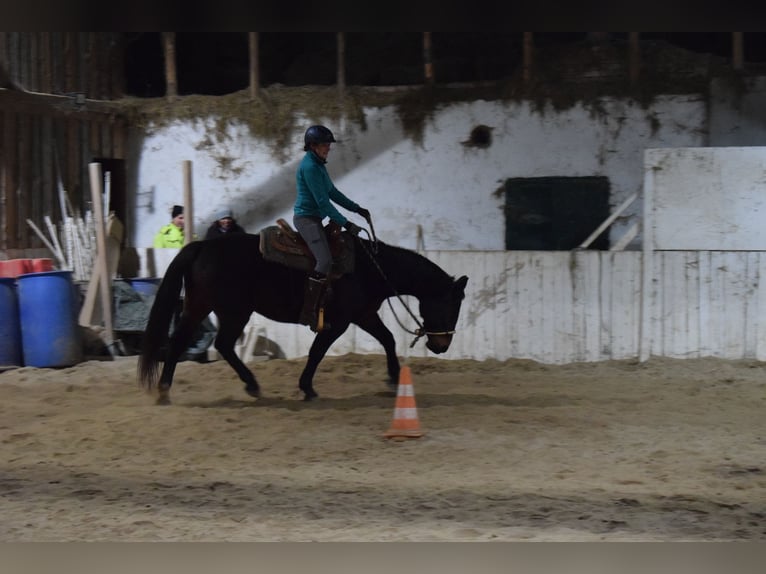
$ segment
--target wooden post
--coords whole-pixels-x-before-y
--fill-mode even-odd
[[[336,33],[337,55],[337,85],[341,97],[345,95],[346,84],[345,69],[345,34],[341,32]]]
[[[100,163],[94,162],[89,163],[90,185],[97,244],[97,258],[94,272],[98,273],[104,328],[103,338],[108,348],[112,351],[112,346],[114,342],[111,310],[112,300],[110,280],[107,257],[106,232],[102,199],[102,172]]]
[[[733,69],[737,71],[742,71],[744,68],[744,47],[743,32],[732,32],[732,59]]]
[[[166,87],[166,96],[168,100],[174,100],[178,95],[177,78],[176,59],[175,55],[176,51],[175,42],[176,37],[174,32],[162,32],[165,63]]]
[[[527,85],[531,80],[533,72],[533,61],[534,57],[533,52],[534,47],[533,40],[533,32],[523,32],[523,64],[522,75],[524,84]]]
[[[194,223],[192,173],[192,163],[189,159],[182,162],[183,172],[184,202],[184,246],[193,241],[194,236]]]
[[[424,66],[424,74],[426,85],[433,85],[435,81],[433,65],[432,50],[432,41],[431,32],[423,32],[423,44]]]
[[[629,78],[631,86],[636,86],[638,83],[640,75],[641,60],[640,55],[640,32],[629,32]]]
[[[259,32],[249,32],[248,36],[249,52],[250,84],[250,96],[252,100],[259,96],[260,89],[259,66]]]

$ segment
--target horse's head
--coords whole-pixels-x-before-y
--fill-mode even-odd
[[[427,338],[426,346],[432,353],[439,354],[446,352],[450,346],[457,322],[462,301],[465,295],[464,291],[468,280],[468,276],[463,276],[453,282],[446,292],[437,297],[425,297],[420,300],[420,314],[423,319],[423,331]]]

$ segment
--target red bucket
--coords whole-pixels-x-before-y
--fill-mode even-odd
[[[0,261],[0,277],[5,277],[16,278],[21,275],[31,272],[31,259],[12,259],[10,260],[4,260]]]
[[[52,271],[53,269],[53,260],[49,258],[36,258],[30,260],[30,272],[35,272],[33,273]]]

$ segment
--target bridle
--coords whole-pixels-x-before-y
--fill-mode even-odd
[[[364,250],[383,279],[394,294],[398,298],[402,305],[417,324],[418,328],[414,331],[406,327],[399,318],[389,298],[386,299],[390,309],[398,325],[407,333],[416,336],[408,348],[412,348],[423,336],[453,335],[456,331],[455,330],[441,331],[428,331],[413,312],[398,292],[379,265],[375,256],[378,252],[378,243],[371,217],[365,218],[371,228],[369,232],[363,228],[362,229],[367,235],[372,246],[372,250],[368,249],[361,241],[357,242]]]

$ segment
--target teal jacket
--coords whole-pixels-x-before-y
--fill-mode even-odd
[[[330,178],[323,161],[312,152],[308,151],[301,161],[296,174],[297,194],[294,209],[294,215],[301,216],[317,217],[321,219],[328,217],[333,221],[344,227],[348,221],[347,218],[336,209],[332,202],[336,203],[352,212],[357,212],[360,206],[346,196],[335,187]]]

